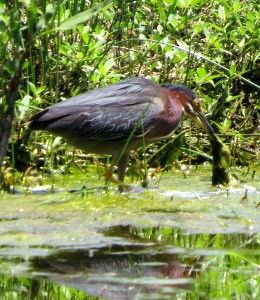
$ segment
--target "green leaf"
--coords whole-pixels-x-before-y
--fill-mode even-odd
[[[107,73],[108,71],[109,73],[109,71],[115,64],[115,63],[114,59],[110,58],[105,62],[104,67]]]
[[[232,76],[236,75],[236,64],[232,64],[229,71],[231,77]]]
[[[28,84],[32,93],[35,94],[36,94],[36,90],[37,91],[35,86],[32,82],[28,82]]]
[[[219,18],[224,22],[226,22],[226,15],[224,6],[220,5],[218,8],[218,10]]]
[[[68,30],[74,28],[79,24],[85,22],[104,9],[111,5],[113,1],[111,0],[105,0],[105,1],[98,5],[96,5],[85,11],[81,12],[77,14],[65,21],[61,23],[59,27],[56,29],[61,30]]]
[[[203,79],[204,78],[207,76],[207,71],[203,68],[199,68],[198,67],[197,72],[199,79]]]
[[[223,125],[222,129],[225,131],[228,131],[230,128],[232,124],[232,121],[230,119],[226,118],[225,119],[222,125]]]

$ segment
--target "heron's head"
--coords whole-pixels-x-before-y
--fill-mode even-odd
[[[197,124],[210,136],[208,137],[212,139],[215,134],[214,130],[208,122],[206,118],[203,114],[201,110],[201,105],[203,101],[191,90],[185,86],[184,85],[162,84],[161,86],[168,89],[171,96],[176,102],[173,102],[173,105],[177,105],[181,107],[186,114]]]

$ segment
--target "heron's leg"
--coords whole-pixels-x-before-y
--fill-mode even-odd
[[[131,186],[127,184],[124,183],[125,172],[127,167],[129,155],[129,153],[121,155],[121,156],[119,160],[112,159],[112,162],[110,166],[106,171],[105,176],[107,180],[112,182],[116,184],[118,184],[120,192],[127,191],[131,190]],[[115,165],[118,165],[118,179],[116,179],[113,175],[113,170]]]
[[[105,177],[107,182],[109,181],[113,183],[119,184],[118,179],[113,176],[113,173],[114,165],[110,165],[109,168],[108,167],[105,171]]]
[[[118,178],[119,182],[120,182],[118,187],[120,192],[129,191],[130,191],[134,188],[130,186],[132,185],[125,184],[124,181],[126,170],[128,164],[129,158],[129,153],[126,153],[121,156],[119,161],[118,164]]]
[[[121,156],[118,162],[118,179],[120,182],[124,182],[125,172],[126,174],[126,169],[128,164],[129,158],[129,153],[126,153],[122,155]]]

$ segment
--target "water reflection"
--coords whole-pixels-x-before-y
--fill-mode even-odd
[[[98,242],[94,245],[92,238],[90,243],[76,247],[72,241],[71,246],[48,247],[49,252],[43,252],[40,246],[23,248],[24,258],[21,254],[21,250],[13,251],[19,247],[6,246],[1,248],[2,257],[0,261],[1,273],[8,276],[0,276],[0,299],[8,299],[9,294],[20,295],[9,299],[47,299],[64,299],[121,299],[212,299],[224,297],[231,299],[235,292],[242,299],[259,299],[256,295],[260,296],[259,234],[188,234],[177,228],[155,227],[112,226],[100,229],[99,233],[103,235],[105,243]]]
[[[190,265],[190,258],[185,259],[181,258],[177,255],[166,255],[156,252],[152,253],[147,247],[138,246],[130,247],[112,245],[111,247],[98,249],[74,251],[58,252],[57,254],[43,258],[34,259],[31,266],[33,271],[34,276],[39,276],[47,279],[50,281],[78,289],[88,294],[109,299],[134,299],[138,296],[138,300],[148,296],[154,299],[164,299],[161,297],[170,297],[181,290],[191,290],[193,283],[193,278],[196,274],[194,266]]]

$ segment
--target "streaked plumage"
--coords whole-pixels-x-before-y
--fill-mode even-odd
[[[184,86],[166,84],[160,85],[156,84],[149,80],[141,78],[133,78],[131,79],[123,80],[115,84],[104,87],[84,93],[70,99],[49,107],[33,116],[29,125],[32,130],[45,130],[65,138],[69,144],[91,153],[104,154],[108,154],[112,155],[112,165],[118,165],[118,181],[113,178],[110,171],[107,177],[111,180],[118,183],[123,183],[128,160],[129,151],[169,136],[178,126],[184,112],[185,111],[194,118],[205,126],[208,133],[212,135],[213,131],[200,113],[194,101],[197,97],[196,94]]]

